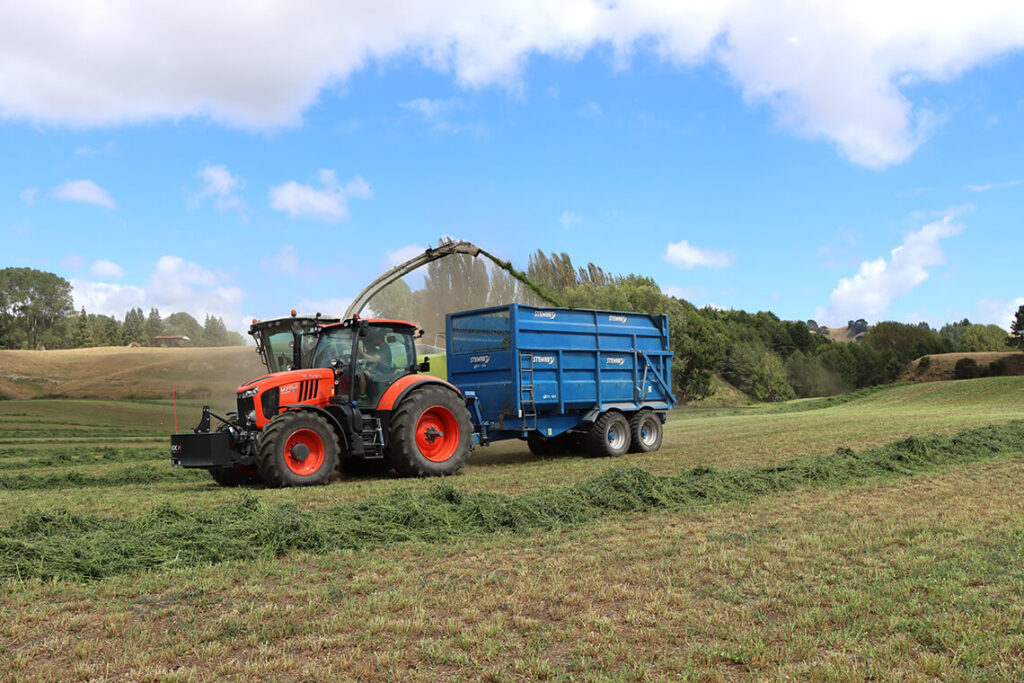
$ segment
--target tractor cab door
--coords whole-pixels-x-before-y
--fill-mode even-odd
[[[371,325],[358,338],[353,398],[359,408],[375,408],[383,394],[396,379],[414,371],[417,360],[411,328],[405,326]]]

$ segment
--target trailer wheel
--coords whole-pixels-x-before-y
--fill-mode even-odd
[[[323,417],[309,411],[288,411],[275,416],[263,429],[259,437],[257,459],[259,471],[266,483],[272,487],[317,485],[326,483],[338,465],[338,447],[337,438],[332,428]]]
[[[617,457],[626,453],[630,445],[630,427],[625,417],[619,412],[610,411],[602,414],[597,418],[588,433],[587,438],[588,449],[592,455],[600,457]]]
[[[247,466],[239,466],[219,468],[210,468],[208,471],[215,482],[221,487],[233,487],[260,484],[263,480],[255,466],[249,465]],[[222,423],[216,427],[215,432],[229,432],[229,425]],[[236,445],[232,440],[232,451]]]
[[[453,474],[463,466],[469,454],[472,437],[472,426],[470,414],[460,397],[454,391],[437,385],[424,387],[413,392],[403,400],[391,415],[388,447],[386,453],[387,461],[401,474],[417,476],[439,476]]]
[[[663,439],[663,426],[661,420],[657,414],[650,410],[641,410],[632,416],[629,421],[631,437],[631,443],[630,452],[653,452],[659,450]]]

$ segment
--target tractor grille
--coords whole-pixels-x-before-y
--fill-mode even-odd
[[[299,394],[299,402],[303,403],[316,397],[317,394],[318,384],[317,380],[305,380],[301,382]]]
[[[239,397],[237,400],[237,418],[240,424],[244,424],[247,417],[254,409],[254,397],[243,398]]]

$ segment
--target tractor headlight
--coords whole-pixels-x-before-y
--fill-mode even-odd
[[[280,401],[280,393],[279,388],[275,387],[264,392],[260,398],[263,415],[266,419],[270,419],[277,415]]]

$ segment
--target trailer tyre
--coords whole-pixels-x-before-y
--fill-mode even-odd
[[[600,457],[617,457],[626,453],[630,446],[630,426],[625,417],[619,412],[610,411],[600,415],[595,421],[588,433],[587,443],[588,449],[592,455]]]
[[[258,470],[266,483],[273,487],[319,485],[327,482],[338,465],[338,448],[337,436],[325,418],[310,411],[290,411],[279,414],[264,427],[259,437],[257,459]]]
[[[643,453],[656,451],[660,449],[663,438],[663,425],[659,416],[651,410],[641,410],[632,416],[629,421],[631,438],[630,452],[638,452]]]
[[[403,400],[391,415],[389,434],[390,438],[386,456],[392,467],[401,474],[416,476],[440,476],[453,474],[463,466],[469,454],[473,431],[470,414],[459,395],[450,389],[433,384],[414,391]]]

